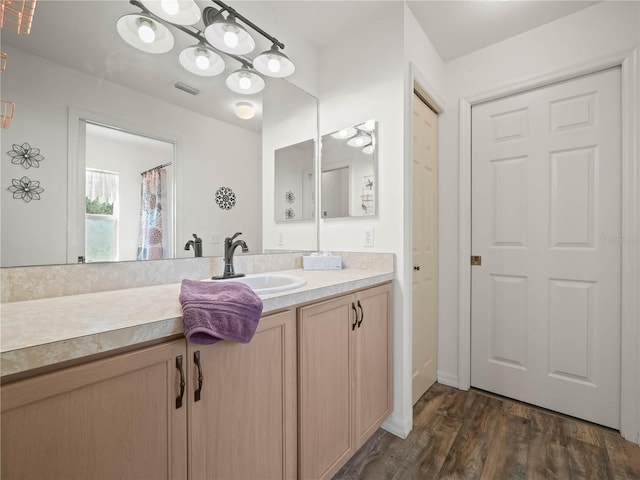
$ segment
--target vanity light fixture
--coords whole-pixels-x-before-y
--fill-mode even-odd
[[[183,49],[179,55],[179,62],[189,72],[202,76],[212,76],[224,72],[225,64],[220,53],[240,63],[240,68],[234,71],[227,77],[226,84],[232,91],[242,94],[253,94],[262,91],[265,86],[264,80],[256,71],[266,76],[279,78],[286,77],[294,73],[295,65],[282,51],[285,45],[230,7],[219,0],[212,0],[220,9],[208,6],[201,11],[195,0],[130,0],[131,4],[141,9],[142,13],[125,15],[117,21],[117,31],[125,41],[136,48],[149,53],[165,53],[172,49],[174,44],[173,35],[168,27],[172,27],[196,39],[197,45]],[[248,28],[268,39],[272,45],[270,49],[256,56],[253,60],[245,56],[255,49],[255,41],[249,33]],[[196,25],[201,19],[204,24],[204,31]]]
[[[185,48],[179,55],[179,62],[186,70],[200,76],[214,76],[223,72],[225,68],[225,62],[214,50],[201,43],[200,44]]]
[[[159,54],[168,52],[174,47],[174,37],[168,28],[161,23],[156,21],[149,16],[144,14],[128,14],[119,18],[116,25],[117,31],[124,40],[132,46],[145,52]]]
[[[354,147],[364,147],[370,144],[372,140],[371,136],[363,132],[359,132],[357,135],[351,138],[347,141],[347,145]]]
[[[194,0],[141,0],[141,3],[153,14],[161,19],[176,25],[192,25],[198,22],[201,18],[201,13],[199,8]]]
[[[253,118],[255,114],[255,108],[251,103],[247,102],[239,102],[235,104],[234,110],[235,114],[240,118],[246,120]]]
[[[374,153],[374,148],[373,143],[368,144],[370,145],[365,146],[362,150],[362,152],[368,155],[370,155]]]
[[[331,134],[332,137],[336,139],[349,139],[354,136],[358,133],[357,129],[353,127],[348,127]]]
[[[253,65],[258,72],[268,76],[281,78],[291,75],[295,70],[295,66],[288,57],[278,50],[278,46],[274,44],[270,49],[257,56],[253,61]]]
[[[227,76],[226,82],[227,86],[233,91],[240,94],[254,94],[263,90],[265,86],[264,79],[252,71],[245,65]]]
[[[226,53],[241,55],[249,53],[255,49],[255,42],[244,27],[237,22],[235,15],[230,13],[225,20],[221,13],[212,24],[206,26],[204,31],[205,39],[214,47]]]

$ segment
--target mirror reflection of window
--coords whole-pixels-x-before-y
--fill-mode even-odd
[[[117,206],[114,210],[117,216],[110,224],[105,217],[93,218],[85,224],[85,261],[127,261],[141,259],[159,259],[172,257],[174,220],[172,212],[174,143],[153,138],[116,128],[93,123],[86,121],[85,153],[85,168],[87,172],[94,171],[110,172],[118,176]],[[152,192],[143,190],[143,174],[155,171],[161,168],[164,172],[164,187],[161,197],[162,212],[156,210],[156,197],[150,198]],[[142,227],[143,216],[141,209],[143,205],[147,221],[148,229]],[[107,248],[107,238],[113,238],[113,248]],[[141,232],[145,233],[146,243],[141,243]],[[158,238],[156,226],[160,228],[162,238]],[[146,202],[142,202],[141,195],[148,197]],[[160,249],[155,247],[156,242],[162,245]],[[101,231],[101,236],[97,237],[97,230]],[[146,182],[154,185],[158,182]],[[149,245],[145,249],[140,246]]]
[[[376,124],[373,119],[363,123],[346,128],[321,136],[321,202],[322,218],[335,218],[361,216],[371,216],[376,214],[376,193],[377,189],[376,170]]]
[[[118,234],[119,194],[119,177],[118,173],[92,169],[86,169],[85,199],[86,203],[85,216],[85,262],[95,262],[114,261],[118,260],[117,242]]]

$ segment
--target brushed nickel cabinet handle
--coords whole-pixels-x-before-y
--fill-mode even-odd
[[[357,325],[359,329],[363,321],[364,317],[364,313],[363,308],[361,304],[360,300],[357,301],[358,308],[360,311],[360,319]]]

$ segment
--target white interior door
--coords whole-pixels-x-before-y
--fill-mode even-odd
[[[481,266],[472,266],[472,351],[471,382],[473,386],[615,428],[619,428],[620,387],[621,259],[619,245],[612,240],[621,234],[620,70],[615,68],[475,106],[472,111],[472,255],[483,257]]]
[[[437,280],[438,272],[438,184],[437,141],[437,115],[414,93],[413,108],[413,264],[413,370],[412,380],[414,404],[435,381],[437,373],[437,340],[438,284]]]

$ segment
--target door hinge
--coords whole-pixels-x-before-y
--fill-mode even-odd
[[[482,262],[482,257],[480,256],[471,256],[471,265],[474,266],[481,266]]]

